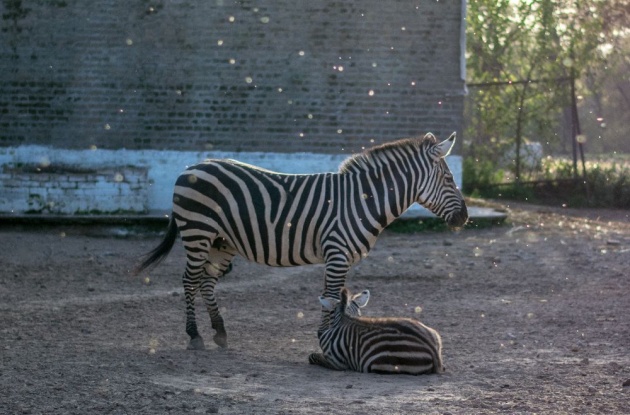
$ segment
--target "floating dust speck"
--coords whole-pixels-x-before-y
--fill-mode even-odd
[[[369,194],[363,193],[362,196],[363,199],[368,199],[369,196],[367,195]]]
[[[264,16],[260,18],[261,23],[266,24],[270,22],[270,18],[268,16]]]
[[[394,261],[394,260],[393,256],[389,256],[387,259],[387,262],[393,263]]]
[[[114,182],[119,183],[124,181],[124,175],[118,172],[114,174]]]
[[[65,238],[66,237],[66,233],[64,232],[62,232],[58,235],[62,238]]]
[[[159,345],[159,341],[155,338],[151,338],[149,341],[149,353],[151,354],[155,354],[158,346]]]
[[[197,177],[193,175],[189,175],[187,178],[188,182],[192,184],[197,182]]]
[[[148,285],[148,283],[149,285],[151,281],[149,277],[148,276],[144,278],[144,283]]]
[[[133,40],[129,38],[126,39],[126,43],[128,46],[132,46],[133,44]]]
[[[368,93],[369,96],[374,96],[375,92],[374,90],[369,90]]]
[[[302,319],[304,317],[304,313],[300,311],[300,312],[297,313],[297,317],[298,319]]]
[[[420,314],[422,311],[423,310],[421,306],[416,306],[414,309],[414,311],[416,314]]]
[[[45,168],[50,166],[51,164],[51,162],[48,156],[44,156],[39,159],[39,165],[41,168]]]

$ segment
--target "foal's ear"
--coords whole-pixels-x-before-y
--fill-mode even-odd
[[[456,134],[454,131],[449,137],[449,138],[435,145],[435,153],[438,157],[443,158],[449,155],[455,143],[456,139]]]
[[[355,295],[352,299],[352,301],[356,303],[359,308],[362,308],[366,306],[368,302],[370,297],[370,293],[369,290],[364,290],[364,291],[360,293]]]
[[[323,297],[325,296],[320,296],[319,299],[320,302],[323,307],[328,310],[333,310],[335,307],[339,302],[339,301],[334,299]]]

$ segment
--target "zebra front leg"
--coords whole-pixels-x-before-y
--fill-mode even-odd
[[[331,364],[322,353],[311,353],[309,356],[309,364],[312,364],[321,366],[329,369],[336,370],[344,370],[343,368],[339,368]]]
[[[327,298],[340,299],[340,289],[345,286],[346,277],[350,267],[347,260],[347,256],[342,253],[338,253],[327,256],[325,271],[325,286],[323,296]],[[318,339],[329,327],[330,319],[333,311],[325,308],[322,306],[321,322],[318,331]]]

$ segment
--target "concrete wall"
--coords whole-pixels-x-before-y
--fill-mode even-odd
[[[173,187],[177,177],[187,166],[208,158],[230,158],[284,173],[313,173],[337,171],[340,164],[348,156],[313,153],[293,153],[288,157],[283,153],[255,152],[194,152],[167,150],[77,150],[53,149],[43,146],[21,146],[9,148],[0,148],[0,213],[53,213],[57,214],[116,213],[146,213],[151,212],[170,213]],[[457,183],[461,188],[462,157],[450,156],[446,159]],[[84,170],[86,165],[90,166],[90,170]]]

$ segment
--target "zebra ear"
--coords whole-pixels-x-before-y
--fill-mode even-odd
[[[359,308],[362,308],[366,306],[369,300],[370,294],[369,290],[364,290],[362,293],[358,294],[353,297],[352,301],[356,303]]]
[[[333,310],[335,307],[339,302],[339,301],[334,299],[323,297],[325,296],[320,296],[319,299],[320,302],[323,307],[328,310]]]
[[[445,140],[440,143],[436,144],[435,148],[436,150],[436,155],[441,158],[443,158],[449,155],[455,143],[456,138],[456,134],[454,131],[449,137],[449,138]]]
[[[436,137],[433,133],[429,132],[425,134],[424,139],[427,140],[427,139],[432,141],[433,143],[437,142],[437,138]]]

